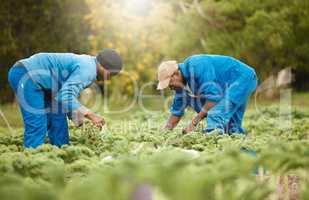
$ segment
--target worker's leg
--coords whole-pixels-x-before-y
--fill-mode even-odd
[[[242,88],[237,91],[238,88],[236,88],[234,87],[229,90],[229,93],[237,93],[239,96],[239,105],[240,105],[236,112],[233,115],[231,119],[229,124],[228,131],[230,134],[235,133],[240,133],[244,134],[246,132],[245,131],[242,127],[242,122],[247,106],[247,102],[248,102],[251,95],[255,90],[257,86],[257,80],[254,76],[252,79],[248,79],[248,81],[246,83],[240,84]]]
[[[30,147],[35,148],[45,143],[45,136],[47,128],[47,119],[44,102],[44,94],[42,90],[38,88],[38,86],[32,81],[27,73],[26,69],[23,67],[13,67],[9,72],[8,78],[11,86],[15,92],[17,96],[23,118],[24,126],[24,146],[28,148]]]
[[[219,129],[221,133],[229,133],[229,125],[231,119],[233,124],[237,126],[234,128],[239,130],[232,130],[239,132],[244,132],[241,127],[242,121],[246,107],[246,103],[251,94],[253,93],[257,86],[257,80],[254,75],[250,76],[242,75],[234,83],[230,85],[225,92],[225,96],[223,100],[222,100],[213,108],[208,112],[207,122],[208,124],[206,131],[209,132],[215,129]]]
[[[232,134],[234,133],[245,134],[245,131],[243,127],[242,128],[242,123],[245,112],[247,106],[247,102],[246,102],[240,106],[239,107],[232,117],[229,123],[228,129],[228,133]]]
[[[51,144],[60,147],[66,144],[69,144],[69,134],[68,130],[67,117],[65,113],[62,110],[61,104],[57,103],[58,102],[53,101],[53,103],[50,103],[51,101],[47,102],[49,103],[50,111],[47,115],[48,117],[48,134],[49,140]]]
[[[205,132],[209,133],[215,130],[218,130],[221,134],[226,133],[227,133],[228,125],[231,118],[235,113],[238,109],[238,106],[226,98],[223,98],[222,100],[218,102],[218,104],[209,110],[207,117],[207,127],[205,130]]]

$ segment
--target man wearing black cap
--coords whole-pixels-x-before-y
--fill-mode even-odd
[[[35,148],[44,144],[46,133],[47,132],[51,144],[59,146],[69,143],[69,137],[67,121],[67,115],[73,113],[76,119],[85,117],[91,120],[97,127],[102,127],[105,123],[103,118],[93,113],[79,103],[78,98],[80,92],[96,80],[106,80],[120,72],[122,68],[122,59],[116,51],[111,49],[103,49],[96,57],[88,55],[79,55],[71,53],[40,53],[19,61],[10,69],[8,77],[10,84],[17,96],[23,118],[25,128],[24,133],[24,146]]]

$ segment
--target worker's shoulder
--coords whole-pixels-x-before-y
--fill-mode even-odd
[[[211,64],[211,57],[213,57],[213,55],[207,54],[195,54],[197,55],[193,55],[189,57],[184,61],[185,65],[189,66],[193,66],[198,65],[202,63],[207,63]]]
[[[195,54],[197,55],[193,55],[187,58],[187,60],[192,60],[207,59],[215,59],[213,58],[220,59],[235,59],[234,57],[226,55],[212,54]]]
[[[95,57],[94,57],[90,55],[84,54],[66,53],[51,53],[50,56],[53,56],[60,60],[69,61],[70,63],[74,63],[76,65],[81,65],[79,66],[87,65],[91,65],[95,66],[96,65],[95,61]]]
[[[96,66],[95,57],[94,57],[90,55],[83,54],[67,53],[41,53],[38,55],[49,57],[50,60],[54,60],[61,64],[65,66],[75,66],[75,68],[79,68],[80,71],[86,75],[88,75],[88,71],[91,75],[92,72],[96,70]]]
[[[66,59],[75,59],[86,60],[90,60],[94,57],[89,55],[84,54],[68,53],[64,53],[48,52],[39,52],[41,53],[37,53],[32,56],[47,57],[54,57]]]
[[[92,80],[96,78],[96,64],[95,57],[90,55],[83,54],[81,55],[75,54],[76,59],[76,63],[75,63],[78,67],[82,77],[84,77],[87,79]]]
[[[210,59],[213,63],[221,63],[219,64],[226,63],[224,64],[233,63],[238,63],[241,61],[236,58],[232,56],[224,55],[208,55]]]
[[[194,55],[193,55],[189,57],[184,61],[187,62],[196,62],[204,60],[208,60],[212,58],[212,57],[216,57],[219,55],[209,54],[196,54]]]
[[[71,56],[76,55],[78,54],[70,53],[64,53],[50,52],[41,52],[33,54],[33,56]]]
[[[96,67],[96,63],[95,58],[94,56],[86,55],[87,54],[79,55],[75,54],[76,58],[76,60],[81,67],[88,66],[90,65],[91,66],[95,68]]]
[[[190,60],[195,60],[207,57],[208,54],[194,54],[196,55],[192,55],[185,59],[189,61]]]
[[[204,63],[204,64],[216,66],[217,64],[221,65],[225,64],[229,64],[230,65],[232,63],[239,63],[239,60],[231,56],[226,55],[210,54],[202,54],[200,55],[196,55],[191,57],[191,62],[196,63]]]

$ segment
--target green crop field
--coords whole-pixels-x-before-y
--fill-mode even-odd
[[[59,148],[47,144],[35,150],[27,150],[23,148],[22,129],[14,129],[14,135],[6,128],[1,128],[0,141],[0,200],[15,199],[95,199],[120,200],[124,199],[145,200],[152,199],[159,200],[246,199],[309,199],[309,109],[293,107],[291,113],[283,113],[278,106],[265,105],[258,110],[252,109],[248,112],[245,121],[245,126],[249,134],[245,136],[238,135],[228,136],[213,134],[209,136],[203,135],[200,131],[205,124],[201,125],[197,131],[188,135],[181,135],[181,129],[193,113],[188,113],[179,128],[171,132],[165,132],[160,129],[166,120],[167,114],[149,114],[141,112],[134,112],[126,121],[107,119],[109,126],[103,130],[99,130],[86,123],[79,130],[71,126],[71,145]]]
[[[252,200],[309,200],[309,0],[111,0],[1,0],[0,8],[0,200]],[[196,125],[214,105],[211,115],[209,128],[229,125],[233,130],[241,131],[238,121],[243,116],[244,102],[248,102],[242,128],[246,128],[246,134],[221,135],[216,130],[208,134],[203,132],[207,126],[207,119]],[[170,118],[169,110],[180,111],[176,108],[190,104],[200,111],[197,115],[189,108],[176,128],[170,132],[164,128],[168,119],[167,129],[180,119],[175,116]],[[63,113],[67,113],[75,122],[69,121],[70,144],[60,147],[49,144],[68,144],[66,117]],[[43,140],[47,127],[53,141]],[[24,123],[28,138],[24,144]],[[188,131],[195,127],[194,131],[186,135],[181,132]],[[26,149],[23,145],[27,146],[39,147],[35,149]],[[80,127],[74,127],[81,121],[86,120]],[[19,109],[23,108],[23,117]]]

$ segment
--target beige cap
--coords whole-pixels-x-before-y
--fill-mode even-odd
[[[166,61],[161,63],[158,69],[158,80],[159,82],[157,88],[158,90],[162,90],[168,87],[169,83],[171,79],[171,77],[178,69],[178,65],[176,61]]]

